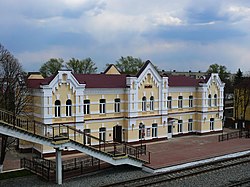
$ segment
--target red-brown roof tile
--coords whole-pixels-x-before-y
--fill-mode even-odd
[[[117,75],[95,74],[74,74],[75,78],[80,82],[78,83],[86,83],[86,88],[126,88],[126,75],[122,74],[121,75]]]
[[[199,83],[204,83],[204,79],[196,79],[194,78],[181,75],[177,76],[169,76],[169,87],[195,87],[199,86]]]

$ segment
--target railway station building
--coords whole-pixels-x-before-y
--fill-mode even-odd
[[[120,73],[114,65],[110,65],[103,73],[97,74],[75,74],[70,70],[59,70],[57,74],[51,77],[45,78],[37,74],[31,74],[27,79],[27,84],[31,91],[31,109],[29,114],[32,119],[42,123],[51,125],[64,124],[72,127],[91,135],[107,141],[127,142],[127,143],[144,141],[146,142],[170,139],[176,136],[181,136],[189,134],[204,134],[218,132],[222,131],[224,86],[218,74],[212,74],[208,77],[197,79],[190,77],[177,75],[175,76],[164,76],[158,73],[151,62],[147,61],[136,75],[128,75]],[[54,152],[53,148],[20,140],[20,149],[33,149],[43,154],[48,154]],[[74,151],[69,148],[65,151]],[[86,142],[91,141],[87,138]]]

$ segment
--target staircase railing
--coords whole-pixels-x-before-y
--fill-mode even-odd
[[[62,124],[50,125],[41,123],[34,120],[31,120],[26,117],[20,116],[15,116],[10,112],[0,109],[0,120],[4,122],[6,126],[7,125],[32,134],[37,136],[42,137],[55,142],[63,140],[69,140],[82,146],[88,147],[93,150],[99,151],[105,154],[118,159],[118,157],[128,156],[145,162],[150,163],[150,152],[144,148],[140,147],[134,147],[129,145],[125,143],[120,143],[111,141],[107,141],[96,137],[82,131],[66,125]]]
[[[43,137],[48,139],[52,139],[54,138],[53,133],[53,129],[51,125],[41,123],[34,120],[32,120],[27,117],[21,116],[17,116],[10,112],[0,109],[0,120],[6,123],[4,123],[4,124],[32,134],[38,136]]]
[[[61,133],[64,136],[68,136],[69,139],[74,142],[77,143],[90,147],[95,150],[100,151],[113,157],[121,157],[127,155],[136,159],[138,159],[145,162],[150,163],[150,156],[151,156],[149,151],[148,150],[147,152],[145,147],[134,147],[125,143],[120,143],[112,141],[107,141],[96,137],[82,131],[66,125],[60,124],[55,127],[54,133],[59,137]]]

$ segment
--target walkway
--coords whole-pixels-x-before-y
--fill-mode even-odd
[[[222,156],[227,154],[250,150],[250,139],[243,138],[239,139],[233,139],[226,141],[222,142],[218,142],[218,134],[213,134],[215,135],[191,136],[182,137],[178,137],[162,142],[154,143],[147,145],[147,150],[151,152],[151,163],[145,165],[153,169],[158,169],[167,167],[186,163],[210,158],[215,157]]]

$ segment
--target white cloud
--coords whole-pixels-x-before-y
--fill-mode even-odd
[[[157,26],[175,25],[179,25],[183,23],[182,20],[176,17],[171,16],[165,13],[157,13],[159,14],[155,14],[152,19],[153,19],[153,24]]]

